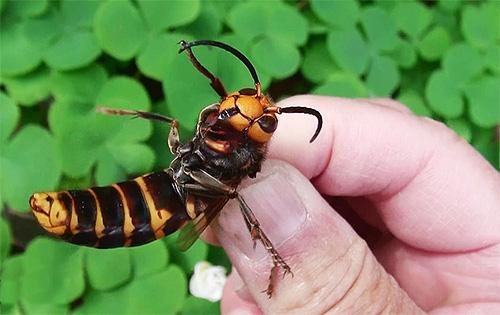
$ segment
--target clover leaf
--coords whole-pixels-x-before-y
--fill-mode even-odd
[[[429,10],[423,3],[415,1],[401,1],[396,4],[393,9],[391,13],[392,17],[394,18],[399,29],[403,32],[412,40],[414,40],[421,36],[426,29],[431,23],[432,16]]]
[[[427,107],[423,98],[417,91],[410,89],[404,89],[398,96],[397,100],[411,109],[413,113],[420,116],[424,116],[431,117],[431,111]]]
[[[339,73],[330,76],[327,81],[317,87],[311,91],[312,94],[327,95],[342,97],[365,97],[369,95],[363,83],[355,76],[351,74],[347,73]]]
[[[195,38],[200,39],[204,39],[217,38],[222,30],[222,25],[223,17],[220,12],[227,12],[225,11],[218,12],[219,9],[217,5],[222,2],[216,2],[203,1],[201,4],[201,8],[200,12],[195,20],[188,24],[182,26],[177,29],[178,32],[188,34]]]
[[[381,9],[376,7],[369,7],[363,10],[361,16],[361,23],[366,34],[373,49],[377,51],[390,51],[394,49],[398,43],[397,31],[395,22],[388,13]]]
[[[488,69],[494,73],[499,74],[500,74],[500,45],[492,45],[487,51],[485,56],[484,57],[485,65]]]
[[[327,48],[336,63],[341,68],[353,74],[360,76],[368,70],[366,77],[366,86],[372,94],[382,96],[390,95],[396,88],[399,84],[400,75],[395,60],[399,63],[412,63],[412,52],[408,52],[408,46],[397,37],[397,31],[393,18],[382,9],[372,6],[367,6],[362,10],[361,19],[361,23],[367,38],[366,41],[361,33],[356,28],[340,29],[332,29],[327,36]]]
[[[45,51],[43,59],[51,68],[61,70],[70,70],[88,65],[100,55],[101,51],[95,37],[92,33],[83,31],[76,31],[78,32],[63,34],[57,42]],[[74,48],[78,46],[78,50]]]
[[[405,69],[409,69],[415,66],[417,59],[417,55],[415,50],[413,46],[409,41],[398,38],[396,46],[394,50],[389,54],[392,58],[401,68]]]
[[[2,114],[0,117],[0,142],[2,146],[2,152],[4,149],[4,144],[12,133],[17,125],[19,120],[20,114],[19,108],[16,105],[9,97],[2,92],[0,92],[0,103],[2,107]]]
[[[498,141],[494,141],[495,135],[494,137],[495,132],[494,128],[485,129],[479,128],[474,131],[474,138],[472,144],[476,150],[478,150],[497,170],[500,165],[500,149]]]
[[[157,273],[163,270],[167,267],[169,260],[169,254],[167,249],[162,241],[155,241],[148,244],[142,246],[129,248],[130,259],[131,259],[134,277],[141,277]]]
[[[49,1],[45,0],[26,0],[24,1],[7,1],[4,9],[3,14],[11,16],[11,17],[24,18],[34,17],[42,14],[48,9],[49,5]]]
[[[171,263],[173,263],[179,266],[187,273],[192,273],[194,269],[195,264],[200,261],[206,260],[208,253],[208,245],[199,239],[186,251],[182,251],[177,248],[177,238],[178,232],[177,232],[163,239],[168,249],[170,256]]]
[[[344,30],[334,30],[329,33],[327,40],[327,47],[329,52],[337,63],[341,68],[354,74],[358,75],[364,72],[367,66],[369,59],[368,48],[361,34],[355,29],[348,29]]]
[[[329,24],[343,28],[351,28],[355,25],[359,18],[360,13],[359,4],[357,1],[350,0],[340,1],[333,1],[311,0],[311,7],[313,11],[320,19]]]
[[[451,1],[449,0],[438,0],[438,7],[441,8],[446,11],[453,12],[457,10],[462,6],[463,2],[464,1],[458,0]]]
[[[72,177],[80,177],[87,173],[95,162],[107,163],[105,175],[98,172],[98,184],[109,184],[116,180],[123,180],[123,171],[109,172],[119,166],[125,171],[136,174],[149,171],[154,163],[154,154],[150,149],[143,146],[133,146],[137,142],[143,141],[149,137],[152,131],[151,123],[144,119],[131,119],[132,117],[107,116],[96,112],[96,107],[100,106],[134,110],[149,110],[150,104],[149,97],[143,86],[136,81],[125,77],[116,77],[106,81],[106,76],[98,66],[69,74],[58,74],[62,86],[68,86],[69,94],[54,103],[49,113],[49,122],[57,138],[58,155],[61,159],[64,172]],[[96,79],[85,77],[84,73],[96,73],[102,82],[96,92],[92,88],[96,83]],[[118,156],[115,152],[129,153]],[[89,78],[92,82],[82,85]],[[98,171],[104,169],[98,166]]]
[[[446,29],[440,26],[436,26],[426,34],[423,37],[418,43],[417,46],[422,57],[426,60],[431,61],[438,60],[444,53],[449,47],[451,43],[451,39]]]
[[[451,119],[446,121],[446,125],[450,128],[454,130],[457,134],[459,136],[465,140],[469,142],[471,141],[472,137],[472,132],[470,124],[466,120],[462,119],[458,118],[460,119]]]
[[[81,103],[93,103],[95,100],[102,86],[108,79],[108,75],[104,67],[100,66],[98,63],[89,67],[83,68],[75,71],[61,72],[56,71],[52,73],[51,78],[52,92],[57,100],[68,100]]]
[[[162,33],[169,28],[184,25],[195,20],[200,13],[200,1],[171,1],[167,2],[155,1],[138,1],[138,7],[129,1],[114,2],[110,0],[99,7],[94,22],[94,29],[103,50],[117,59],[124,61],[129,60],[139,54],[138,66],[144,73],[154,79],[159,80],[163,78],[165,67],[173,57],[177,49],[171,51],[171,47],[183,38],[174,34]],[[161,56],[166,52],[167,56]],[[151,35],[147,36],[149,31]]]
[[[366,86],[378,96],[390,96],[391,92],[399,85],[400,75],[397,66],[393,60],[387,57],[381,56],[374,56],[370,65],[367,76],[366,81]]]
[[[339,67],[335,63],[329,54],[325,53],[327,49],[324,40],[314,40],[309,44],[305,53],[304,58],[301,69],[302,74],[309,80],[313,82],[318,83],[324,81],[331,75],[335,73],[340,71]]]
[[[32,303],[25,301],[23,301],[22,306],[24,311],[28,314],[67,314],[69,313],[70,305],[68,304],[61,305],[55,304],[50,304],[42,303],[44,304],[36,303]]]
[[[94,288],[98,290],[108,291],[119,286],[130,279],[132,276],[132,272],[130,255],[128,249],[124,248],[120,248],[105,250],[90,248],[85,248],[85,255],[86,269],[90,285]]]
[[[227,17],[227,22],[237,35],[244,36],[252,40],[260,36],[265,36],[278,37],[293,44],[300,45],[304,44],[307,38],[307,20],[291,7],[277,2],[272,3],[252,2],[243,2],[234,5]]]
[[[194,21],[199,14],[201,5],[199,0],[187,1],[157,1],[139,0],[138,3],[144,17],[150,29],[155,32],[159,32],[168,28],[184,25]]]
[[[146,75],[157,80],[162,80],[164,77],[170,64],[175,62],[178,57],[179,44],[177,43],[181,40],[191,41],[192,37],[191,36],[178,33],[160,33],[162,34],[152,35],[144,49],[137,57],[137,67]]]
[[[28,106],[32,106],[49,97],[50,93],[50,72],[48,68],[44,67],[39,67],[38,69],[26,75],[11,77],[4,77],[3,82],[10,97],[20,105]]]
[[[137,278],[125,285],[110,291],[103,291],[89,290],[85,297],[82,305],[75,309],[75,314],[108,314],[112,313],[131,314],[152,314],[175,313],[180,311],[186,297],[187,285],[187,281],[185,276],[178,266],[170,266],[165,270],[149,276]]]
[[[0,67],[2,75],[13,76],[26,74],[40,65],[41,61],[41,57],[39,52],[23,33],[23,23],[17,23],[15,24],[2,24],[0,32],[0,36],[2,39],[0,42],[0,49],[2,53],[0,55]],[[9,1],[10,3],[14,1]]]
[[[409,41],[414,48],[412,49],[417,49],[424,60],[431,61],[439,60],[447,50],[451,43],[450,28],[452,31],[456,28],[449,26],[455,24],[454,20],[450,21],[448,28],[440,25],[432,26],[433,20],[433,15],[429,9],[420,2],[412,1],[408,2],[399,2],[392,8],[391,15],[396,21],[399,29],[407,36]],[[440,22],[446,24],[443,20],[446,16],[442,16],[443,18],[435,18]],[[438,15],[440,12],[436,10],[432,12]]]
[[[464,104],[455,81],[451,79],[449,74],[441,70],[437,70],[432,74],[427,83],[425,94],[431,108],[435,112],[447,118],[458,118],[463,112],[464,108]]]
[[[250,50],[250,57],[259,69],[259,73],[263,73],[262,68],[273,77],[280,79],[287,77],[297,71],[301,59],[299,51],[296,46],[305,44],[308,34],[307,20],[294,9],[287,5],[277,2],[270,3],[254,2],[242,2],[233,6],[227,18],[228,25],[234,30],[235,34],[241,38],[249,39],[252,43]]]
[[[23,266],[24,272],[21,279],[21,298],[25,301],[32,304],[45,304],[49,301],[54,304],[68,304],[80,297],[83,293],[85,286],[83,263],[83,248],[71,244],[44,238],[38,238],[29,245],[23,257]]]
[[[23,277],[24,269],[24,256],[21,255],[9,256],[2,264],[0,288],[0,302],[4,305],[12,305],[16,304],[19,300],[21,296],[21,278]]]
[[[146,40],[146,26],[137,8],[129,1],[109,1],[102,4],[98,9],[95,15],[94,24],[94,31],[101,48],[106,52],[117,59],[124,61],[133,58],[144,44]]]
[[[61,166],[58,160],[55,152],[56,144],[53,137],[47,130],[35,125],[27,125],[10,140],[2,146],[1,161],[2,177],[0,181],[2,190],[2,197],[4,202],[6,202],[15,209],[24,210],[28,210],[28,201],[31,194],[38,191],[50,190],[55,188],[61,175]]]
[[[99,1],[75,0],[66,0],[61,2],[60,7],[60,11],[62,16],[64,16],[66,21],[72,25],[78,27],[87,27],[91,28],[93,24],[94,17],[97,10],[101,4]]]
[[[43,15],[32,18],[26,21],[23,31],[24,35],[30,42],[32,46],[37,47],[36,51],[47,65],[52,68],[59,70],[70,70],[80,68],[89,65],[101,54],[101,50],[87,20],[92,18],[96,8],[96,4],[92,2],[72,1],[64,1],[60,7],[53,6]],[[75,18],[74,10],[81,10],[82,14],[79,18]]]
[[[287,41],[277,37],[266,37],[254,43],[251,50],[251,55],[255,61],[255,64],[262,68],[267,69],[275,78],[280,79],[288,77],[298,70],[301,60],[300,51]]]
[[[170,265],[166,270],[156,274],[138,279],[132,282],[129,288],[130,301],[127,311],[131,313],[148,313],[152,314],[167,313],[176,313],[180,311],[185,302],[187,290],[187,281],[185,273],[178,267],[174,265]],[[161,304],[156,302],[161,300]],[[144,290],[145,287],[150,290]]]
[[[485,76],[465,86],[464,91],[470,107],[470,119],[477,125],[485,128],[494,126],[498,124],[500,120],[500,96],[498,92],[498,88],[500,85],[500,77]]]
[[[500,27],[498,13],[500,9],[498,2],[492,2],[488,4],[485,3],[479,6],[473,5],[467,5],[463,11],[461,22],[461,29],[464,36],[469,43],[479,48],[487,48],[499,39]]]
[[[456,44],[447,51],[442,63],[444,71],[448,74],[449,78],[454,81],[457,86],[463,86],[466,82],[479,74],[483,70],[484,64],[480,55],[474,48],[467,44],[463,43]]]
[[[186,300],[186,302],[182,311],[183,314],[189,314],[193,315],[197,314],[201,315],[206,314],[220,314],[220,304],[211,302],[205,299],[198,298],[190,295]]]

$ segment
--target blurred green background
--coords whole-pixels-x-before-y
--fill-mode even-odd
[[[99,106],[154,111],[180,120],[182,140],[190,139],[200,109],[219,100],[205,78],[194,69],[186,56],[177,54],[179,40],[214,39],[232,45],[246,54],[256,67],[265,90],[276,100],[295,94],[306,93],[351,97],[390,96],[407,105],[416,114],[443,121],[477,149],[498,169],[499,165],[500,5],[498,1],[205,1],[40,1],[0,1],[1,32],[0,71],[1,148],[0,291],[1,313],[28,314],[83,313],[87,314],[132,313],[150,314],[171,313],[218,313],[219,305],[188,295],[187,282],[197,261],[204,260],[230,268],[230,264],[221,249],[198,242],[185,254],[175,248],[175,235],[139,248],[100,250],[79,247],[39,235],[43,234],[30,217],[28,199],[32,192],[84,188],[95,184],[105,185],[167,167],[172,158],[166,144],[167,126],[139,119],[133,120],[96,114],[95,108]],[[221,78],[229,92],[253,85],[245,67],[234,57],[215,49],[196,47],[196,54],[203,64]]]

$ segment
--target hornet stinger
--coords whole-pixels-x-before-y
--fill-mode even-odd
[[[287,113],[300,113],[314,115],[318,119],[317,129],[309,142],[315,141],[322,127],[322,116],[318,111],[305,107],[277,107],[269,97],[263,94],[255,68],[243,54],[234,48],[223,43],[209,40],[190,42],[181,41],[180,53],[185,51],[196,69],[208,78],[212,87],[221,97],[220,101],[204,108],[200,113],[194,138],[185,144],[179,143],[178,122],[174,119],[148,112],[124,110],[102,107],[96,109],[101,113],[113,115],[127,115],[170,123],[168,143],[171,152],[176,156],[168,169],[144,175],[135,179],[103,187],[95,187],[87,189],[36,193],[30,198],[30,205],[35,216],[45,230],[75,244],[100,248],[109,248],[127,246],[139,246],[163,237],[183,228],[178,238],[178,247],[183,250],[188,249],[231,198],[237,200],[253,241],[260,240],[272,259],[268,288],[266,292],[271,298],[278,266],[283,269],[283,275],[291,273],[291,269],[279,254],[261,228],[257,219],[236,188],[246,176],[254,178],[259,171],[265,156],[267,143],[278,126],[277,115]],[[213,46],[226,50],[243,62],[250,72],[256,88],[247,88],[228,94],[221,81],[202,65],[193,54],[190,48],[199,45]]]

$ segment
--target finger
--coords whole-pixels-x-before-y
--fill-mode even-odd
[[[388,98],[372,98],[368,99],[358,99],[359,101],[364,102],[368,102],[372,104],[377,106],[381,106],[399,111],[403,113],[410,114],[412,113],[410,109],[406,106],[392,99]],[[208,227],[206,231],[199,237],[207,243],[217,246],[221,246],[220,245],[216,237],[209,227]],[[367,213],[366,211],[362,215],[363,219],[365,219],[373,225],[373,217],[377,217],[375,218],[378,219],[378,213]],[[384,229],[380,224],[376,224],[379,228]],[[357,207],[357,209],[364,209],[367,207]],[[357,201],[358,203],[361,201]]]
[[[256,302],[264,313],[299,313],[303,314],[322,313],[335,310],[340,313],[373,313],[377,312],[400,313],[412,313],[420,311],[377,262],[365,243],[319,194],[305,177],[289,165],[279,161],[267,160],[256,180],[250,181],[250,185],[242,189],[241,193],[261,224],[262,228],[283,258],[293,270],[294,277],[276,278],[274,295],[270,299],[262,291],[267,288],[270,269],[269,254],[259,243],[254,251],[252,239],[239,212],[237,203],[231,202],[221,213],[214,226],[214,231]]]
[[[408,107],[404,105],[399,102],[389,98],[371,98],[367,99],[356,99],[361,102],[366,102],[370,103],[374,105],[382,106],[393,109],[400,112],[408,114],[411,114],[412,112]]]
[[[227,279],[225,286],[223,290],[223,295],[220,306],[221,308],[221,314],[226,315],[258,315],[263,313],[253,301],[248,301],[248,299],[244,299],[238,294],[236,286],[240,286],[241,280],[242,281],[237,273],[233,271]]]
[[[473,148],[443,124],[384,106],[376,106],[367,101],[317,96],[298,96],[281,101],[278,106],[310,106],[320,111],[324,120],[323,129],[314,143],[309,143],[308,139],[315,129],[314,119],[303,115],[281,115],[278,128],[270,144],[268,156],[286,161],[293,165],[309,178],[321,193],[336,196],[363,196],[368,198],[374,205],[384,223],[395,236],[407,244],[424,250],[456,252],[470,250],[495,244],[500,241],[497,225],[500,219],[499,203],[500,177],[497,171]]]

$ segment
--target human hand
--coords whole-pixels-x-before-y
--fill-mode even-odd
[[[268,160],[257,178],[243,183],[241,193],[259,220],[263,229],[294,273],[294,277],[278,277],[274,294],[271,300],[262,292],[267,286],[270,264],[268,253],[258,244],[255,250],[236,203],[230,202],[214,225],[213,231],[226,251],[238,273],[233,272],[226,286],[221,306],[222,313],[260,313],[280,313],[291,312],[307,314],[316,313],[419,313],[423,310],[437,314],[476,313],[497,313],[500,309],[500,228],[500,177],[498,172],[472,147],[441,123],[415,116],[403,105],[387,99],[350,99],[315,96],[296,96],[280,102],[279,106],[309,106],[321,111],[324,119],[324,128],[313,144],[307,142],[315,127],[314,118],[305,119],[303,115],[283,115],[269,148],[268,158],[285,161]]]

